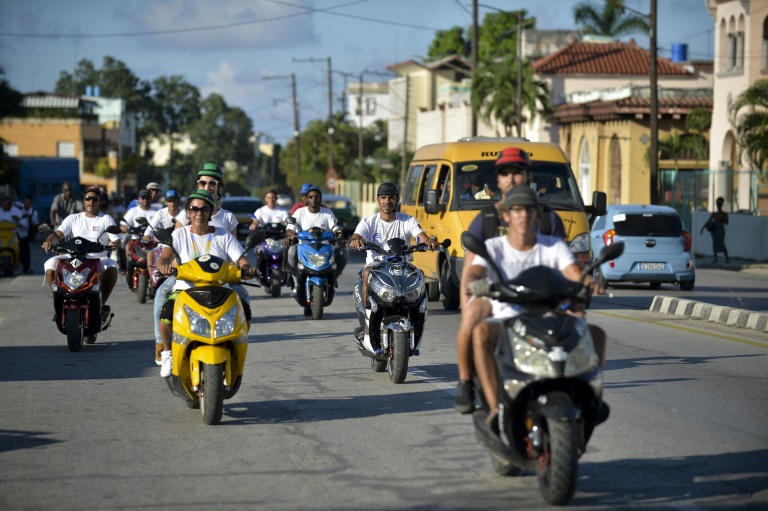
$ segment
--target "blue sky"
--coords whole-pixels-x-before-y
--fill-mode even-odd
[[[389,64],[425,55],[436,30],[471,25],[471,0],[12,0],[0,1],[0,63],[13,87],[21,91],[52,90],[61,70],[72,71],[78,59],[89,58],[98,68],[107,54],[123,61],[138,77],[149,80],[178,73],[197,86],[204,95],[214,92],[222,94],[230,105],[242,108],[253,119],[254,127],[282,144],[293,135],[290,80],[263,80],[263,76],[296,74],[302,129],[310,120],[327,117],[327,57],[332,57],[332,69],[357,75],[364,71],[384,72]],[[659,0],[658,40],[662,55],[668,56],[671,43],[688,43],[690,60],[712,59],[714,26],[704,0]],[[572,11],[577,0],[483,0],[479,3],[505,10],[527,8],[541,29],[574,29]],[[334,75],[334,110],[341,110],[338,98],[345,82],[341,75]],[[650,12],[650,0],[626,0],[625,5],[640,12]],[[634,35],[636,42],[647,49],[648,37]],[[322,61],[313,63],[293,62],[311,57]],[[480,6],[480,19],[492,9]],[[384,80],[370,73],[365,81]],[[29,37],[54,34],[63,37]]]

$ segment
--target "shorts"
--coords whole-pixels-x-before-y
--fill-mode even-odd
[[[111,268],[118,269],[118,265],[113,259],[105,257],[100,258],[100,275],[103,276],[106,271]],[[45,262],[44,267],[45,270],[55,271],[56,261],[59,259],[69,258],[69,255],[59,255],[50,258]],[[94,257],[89,257],[89,259],[97,259]]]
[[[181,291],[177,290],[171,293],[168,297],[168,299],[163,305],[160,311],[159,320],[166,324],[172,324],[173,311],[176,298]],[[249,304],[241,299],[241,302],[246,320],[247,321],[251,321],[251,309]]]

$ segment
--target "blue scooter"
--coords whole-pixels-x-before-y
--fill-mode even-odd
[[[336,275],[337,267],[334,254],[334,233],[319,227],[313,227],[306,231],[298,232],[296,299],[299,305],[304,307],[304,315],[319,320],[323,318],[324,308],[332,303],[335,293]]]

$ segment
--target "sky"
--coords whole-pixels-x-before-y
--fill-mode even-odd
[[[265,140],[283,144],[294,135],[290,74],[296,73],[301,129],[311,120],[328,118],[327,57],[332,57],[334,111],[341,111],[340,94],[346,83],[355,82],[363,71],[365,81],[386,81],[387,65],[411,59],[419,60],[425,55],[436,31],[471,25],[471,0],[4,0],[0,2],[0,64],[12,86],[21,92],[52,91],[62,70],[72,72],[80,59],[90,59],[98,69],[107,55],[122,61],[141,79],[152,80],[161,76],[181,75],[198,87],[204,97],[211,93],[221,94],[230,106],[243,108]],[[713,52],[714,23],[706,8],[706,0],[658,0],[658,42],[660,55],[669,57],[672,43],[687,43],[689,60],[712,60]],[[578,0],[480,0],[480,21],[486,13],[524,8],[537,18],[537,29],[575,29],[572,12]],[[650,13],[650,0],[625,0],[625,6],[644,13]],[[632,35],[639,45],[648,49],[648,36]],[[265,80],[264,76],[289,78]],[[341,73],[353,74],[355,78],[345,78]]]

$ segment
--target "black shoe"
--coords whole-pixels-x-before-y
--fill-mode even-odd
[[[605,401],[601,401],[600,405],[597,411],[596,421],[596,425],[600,424],[606,421],[610,414],[610,408]]]
[[[111,311],[111,307],[108,305],[103,305],[102,312],[102,323],[103,323],[110,317]]]
[[[454,403],[454,408],[456,412],[463,414],[471,413],[474,411],[473,388],[473,384],[471,380],[459,380],[456,390],[456,395]]]

